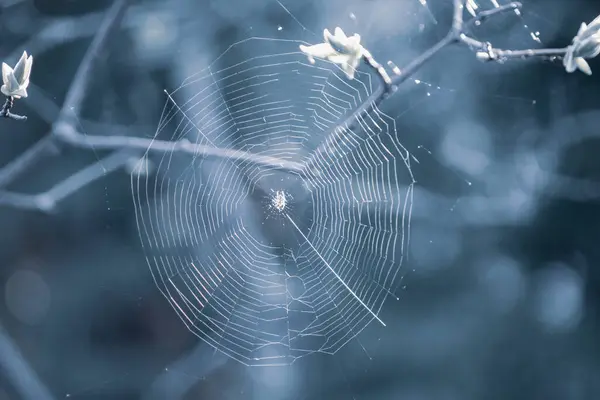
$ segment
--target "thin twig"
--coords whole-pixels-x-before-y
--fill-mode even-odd
[[[0,188],[4,188],[8,185],[24,172],[28,168],[32,166],[42,158],[43,156],[57,151],[51,136],[46,136],[30,147],[17,158],[9,163],[0,170]]]
[[[0,192],[0,205],[8,205],[15,208],[37,210],[44,212],[50,212],[55,211],[57,203],[87,185],[126,165],[132,158],[131,150],[127,149],[125,150],[117,151],[79,171],[57,184],[47,191],[39,194],[23,194],[8,192]]]
[[[489,42],[482,42],[474,39],[463,34],[460,37],[461,42],[467,45],[473,50],[478,51],[478,58],[484,61],[492,61],[503,62],[512,59],[523,59],[537,57],[547,58],[562,57],[566,54],[568,48],[554,48],[536,49],[514,50],[506,50],[494,48]]]
[[[300,163],[263,155],[236,150],[209,146],[190,142],[187,138],[176,141],[169,141],[149,139],[137,137],[114,136],[85,135],[68,126],[58,128],[65,134],[60,137],[63,142],[78,148],[100,150],[123,149],[136,150],[141,153],[160,154],[176,152],[193,155],[201,155],[207,157],[217,157],[237,161],[241,161],[273,168],[291,171],[300,171],[302,167]]]
[[[196,345],[196,346],[166,367],[154,380],[148,389],[146,393],[140,397],[145,400],[158,400],[167,398],[172,399],[181,399],[186,398],[185,394],[202,379],[209,376],[216,370],[223,366],[229,360],[225,355],[208,346],[203,341]]]
[[[537,57],[545,57],[549,58],[556,57],[563,57],[567,51],[567,47],[563,48],[534,49],[516,50],[506,50],[494,48],[491,43],[479,41],[467,35],[467,31],[474,26],[479,26],[492,17],[508,12],[512,12],[519,11],[522,7],[521,2],[512,2],[496,8],[480,12],[474,17],[464,24],[464,26],[459,33],[459,40],[473,50],[480,52],[478,55],[480,59],[490,61],[505,61],[511,59],[521,59]]]
[[[392,82],[392,86],[397,86],[409,78],[427,62],[431,60],[439,51],[450,45],[460,43],[467,45],[471,50],[480,51],[490,55],[489,60],[502,61],[510,59],[519,59],[535,57],[561,57],[565,55],[567,48],[547,49],[505,50],[495,48],[488,42],[479,41],[469,36],[467,31],[474,26],[479,26],[491,18],[507,12],[520,10],[523,5],[519,2],[512,2],[502,6],[493,9],[480,12],[474,17],[467,21],[463,21],[464,0],[453,0],[454,7],[452,28],[444,38],[420,56],[398,72]]]
[[[14,98],[12,97],[6,97],[6,100],[4,104],[0,110],[0,117],[7,118],[20,121],[24,121],[27,120],[27,116],[25,116],[14,114],[10,112],[14,104]]]
[[[60,115],[57,123],[65,122],[69,116],[78,116],[82,104],[96,65],[96,61],[106,44],[109,37],[112,33],[119,25],[124,15],[130,0],[116,0],[109,10],[97,33],[85,54],[76,72],[69,90],[66,95]]]
[[[49,390],[40,380],[33,369],[29,365],[18,348],[3,327],[0,324],[0,366],[11,382],[14,386],[14,389],[18,392],[22,399],[31,400],[50,400],[53,398]]]
[[[27,102],[31,110],[37,114],[43,121],[49,124],[53,124],[57,119],[60,112],[60,107],[40,88],[31,82],[28,88],[29,95]],[[145,131],[152,130],[156,127],[137,125],[133,127],[116,123],[104,122],[100,122],[79,117],[80,126],[84,126],[87,133],[98,134],[105,132],[109,132],[113,135],[118,136],[130,136],[140,130]],[[0,183],[0,187],[2,187],[3,183]]]
[[[490,18],[495,16],[501,14],[512,11],[512,12],[516,12],[522,8],[522,3],[518,2],[512,2],[489,10],[485,10],[477,13],[475,17],[470,18],[468,22],[464,24],[464,27],[460,30],[464,31],[468,28],[472,26],[478,26],[480,25]]]

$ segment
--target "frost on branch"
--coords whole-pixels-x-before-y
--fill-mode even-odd
[[[27,88],[29,84],[29,79],[32,67],[33,57],[28,55],[25,50],[14,68],[3,62],[2,65],[2,85],[0,89],[1,93],[5,95],[6,99],[5,103],[0,111],[0,116],[17,120],[26,120],[25,116],[13,114],[10,111],[14,104],[14,99],[18,99],[27,97]]]
[[[585,59],[595,58],[600,52],[600,15],[591,22],[589,26],[583,21],[576,36],[574,37],[571,45],[567,47],[567,51],[563,60],[563,64],[567,72],[571,73],[578,69],[588,75],[592,74],[591,68]]]

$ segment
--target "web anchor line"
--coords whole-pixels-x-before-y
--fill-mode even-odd
[[[318,257],[323,261],[326,266],[342,284],[357,301],[380,323],[385,327],[386,325],[368,305],[363,302],[363,301],[348,285],[335,271],[299,228],[291,217],[286,213],[286,217],[300,234],[307,243],[313,250]]]

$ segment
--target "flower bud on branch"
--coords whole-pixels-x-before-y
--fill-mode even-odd
[[[25,120],[28,119],[24,116],[13,114],[10,111],[14,104],[14,99],[24,98],[28,96],[27,89],[33,61],[33,57],[28,55],[26,51],[24,51],[21,57],[13,69],[3,61],[2,66],[2,85],[0,89],[0,92],[6,96],[6,100],[0,112],[0,116],[17,120]]]
[[[592,74],[591,68],[585,59],[595,58],[600,52],[600,15],[591,22],[589,26],[583,22],[577,34],[573,39],[571,45],[567,47],[566,53],[563,59],[563,64],[567,72],[571,73],[578,69],[588,75]]]

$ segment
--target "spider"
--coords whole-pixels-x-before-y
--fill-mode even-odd
[[[287,202],[287,196],[285,192],[281,190],[277,190],[271,200],[271,207],[278,211],[279,212],[284,212],[282,211],[286,208]]]

